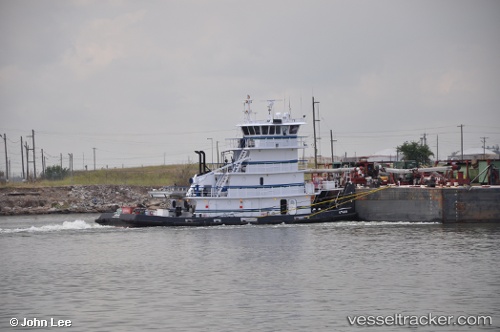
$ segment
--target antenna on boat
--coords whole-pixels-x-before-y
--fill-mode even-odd
[[[247,95],[247,97],[244,101],[244,116],[245,120],[249,122],[251,119],[251,115],[252,111],[250,106],[252,102],[252,100],[250,97],[250,95]]]
[[[267,100],[268,106],[267,106],[268,108],[268,112],[270,118],[271,116],[272,108],[273,108],[275,100],[273,99],[269,99],[271,100]]]
[[[272,113],[275,101],[284,101],[281,99],[268,99],[265,101],[269,104],[267,105],[268,109],[269,119],[272,119]]]

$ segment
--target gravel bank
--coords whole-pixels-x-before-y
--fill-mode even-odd
[[[0,187],[0,215],[50,214],[53,213],[98,213],[115,211],[119,206],[137,206],[142,205],[150,208],[161,207],[165,207],[166,201],[150,198],[148,194],[153,188],[149,187],[114,185],[93,185],[89,186],[73,186],[30,188],[18,188]]]

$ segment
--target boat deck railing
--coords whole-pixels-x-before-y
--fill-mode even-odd
[[[300,136],[294,137],[287,136],[279,137],[265,136],[261,137],[255,136],[256,137],[234,138],[228,139],[230,148],[234,149],[237,148],[247,148],[264,149],[287,148],[297,148],[297,149],[306,147],[305,141],[305,137]]]
[[[314,194],[314,187],[312,183],[306,183],[305,187],[303,186],[285,186],[275,187],[253,188],[221,188],[216,186],[197,191],[195,189],[191,194],[195,197],[205,197],[209,198],[214,197],[233,197],[237,198],[260,197],[277,197],[291,195]]]
[[[157,190],[149,191],[148,193],[151,197],[158,198],[167,198],[171,196],[185,196],[188,191],[190,187],[188,186],[167,186]]]

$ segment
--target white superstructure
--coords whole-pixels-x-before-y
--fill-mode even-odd
[[[248,96],[244,103],[244,122],[236,126],[241,128],[242,137],[230,139],[231,149],[224,154],[229,161],[222,167],[215,170],[206,172],[200,167],[200,174],[193,177],[191,185],[186,197],[196,208],[195,214],[202,217],[224,216],[255,217],[280,214],[303,215],[311,213],[311,201],[315,195],[313,183],[305,183],[303,170],[299,169],[299,150],[305,149],[304,137],[298,135],[300,127],[306,123],[301,119],[293,119],[288,112],[281,113],[273,111],[273,100],[268,101],[268,109],[269,115],[267,120],[255,120],[251,107],[252,100]]]

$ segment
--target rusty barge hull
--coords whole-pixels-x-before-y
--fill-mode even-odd
[[[400,221],[433,222],[451,223],[464,222],[500,222],[500,186],[482,187],[446,187],[442,188],[400,187],[395,186],[358,199],[356,203],[356,210],[361,220],[380,221]],[[369,189],[357,189],[357,192],[369,191]]]

